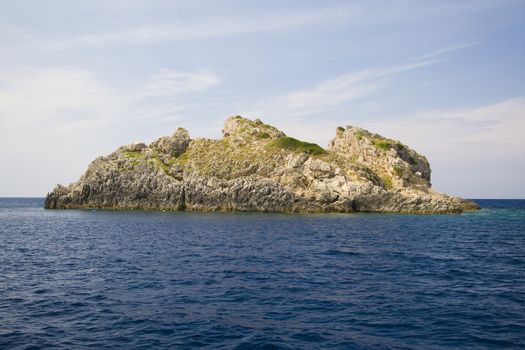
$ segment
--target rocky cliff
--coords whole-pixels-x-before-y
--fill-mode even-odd
[[[392,140],[356,127],[337,128],[335,137],[330,143],[328,149],[292,138],[270,125],[236,116],[226,119],[221,140],[197,138],[192,140],[185,129],[180,128],[171,136],[163,137],[149,144],[136,143],[121,147],[111,154],[94,160],[80,179],[66,187],[59,185],[46,197],[45,208],[97,208],[120,209],[232,211],[298,212],[360,212],[455,213],[478,208],[474,203],[434,192],[431,188],[429,163],[426,158],[398,141]]]

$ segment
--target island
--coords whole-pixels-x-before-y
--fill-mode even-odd
[[[96,158],[78,181],[66,186],[59,185],[46,196],[44,207],[50,209],[87,208],[108,209],[132,209],[178,211],[244,211],[298,213],[363,212],[445,214],[480,209],[476,203],[436,192],[431,189],[431,170],[427,158],[402,143],[354,126],[337,127],[335,137],[331,140],[327,149],[288,136],[276,128],[261,121],[235,116],[225,120],[222,139],[191,138],[186,128],[178,128],[172,136],[161,137],[148,145],[140,142],[122,146],[109,155]]]

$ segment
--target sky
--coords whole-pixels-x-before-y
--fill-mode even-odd
[[[189,130],[191,137],[220,138],[222,125],[227,116],[239,115],[273,124],[288,135],[326,147],[337,126],[355,125],[400,141],[427,156],[431,165],[434,190],[468,198],[525,198],[525,1],[512,0],[438,1],[305,1],[154,1],[48,1],[0,0],[0,147],[3,161],[0,170],[0,196],[45,196],[57,183],[66,184],[78,180],[92,160],[134,141],[148,142],[172,133],[180,126]]]

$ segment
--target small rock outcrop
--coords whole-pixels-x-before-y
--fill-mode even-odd
[[[162,137],[155,141],[150,145],[153,150],[158,153],[176,157],[180,155],[185,152],[188,147],[191,140],[189,134],[187,130],[183,128],[178,128],[174,134],[170,137],[168,136]]]
[[[162,137],[150,144],[136,143],[121,147],[111,154],[94,160],[80,179],[66,187],[59,185],[46,197],[45,208],[97,208],[120,209],[288,212],[301,213],[328,212],[456,213],[479,208],[475,203],[435,192],[431,188],[430,167],[426,158],[400,142],[351,126],[337,128],[336,135],[327,149],[286,136],[283,132],[258,120],[254,121],[237,116],[225,120],[222,140],[191,139],[187,130],[180,128],[171,136]]]

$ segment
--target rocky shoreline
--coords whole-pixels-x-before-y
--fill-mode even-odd
[[[224,124],[222,140],[191,139],[187,130],[180,128],[171,136],[162,137],[150,144],[136,143],[121,147],[109,155],[95,159],[81,178],[68,186],[59,185],[46,196],[45,208],[52,209],[83,208],[219,211],[252,211],[302,213],[351,212],[438,213],[460,213],[465,210],[480,209],[475,203],[435,192],[431,189],[430,166],[426,158],[400,142],[351,126],[337,128],[335,137],[330,143],[328,149],[292,138],[270,125],[236,116],[227,119]]]

